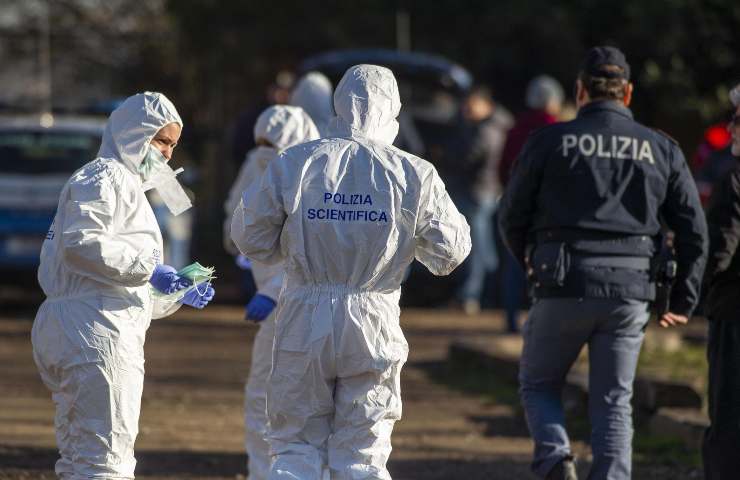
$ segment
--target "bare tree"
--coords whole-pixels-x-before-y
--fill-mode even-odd
[[[116,93],[121,87],[121,79],[141,63],[147,45],[155,44],[169,35],[170,30],[163,0],[140,2],[133,0],[0,0],[0,61],[4,67],[0,72],[0,104],[42,109],[47,104],[65,107],[75,106]]]

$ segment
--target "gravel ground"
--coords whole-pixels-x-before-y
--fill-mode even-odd
[[[167,319],[152,322],[146,345],[147,371],[137,449],[137,479],[238,479],[247,476],[243,448],[243,383],[247,373],[251,341],[257,329],[241,321],[241,308],[214,305],[201,312],[185,310]],[[495,313],[468,318],[451,311],[405,310],[402,321],[412,351],[402,377],[404,419],[397,423],[393,438],[394,449],[389,465],[393,479],[534,479],[527,469],[532,446],[523,420],[515,406],[464,391],[443,380],[448,343],[461,333],[487,335],[501,331],[502,321]],[[34,308],[14,307],[0,315],[0,479],[52,479],[56,453],[53,430],[53,407],[48,393],[40,381],[31,356],[30,331]],[[634,478],[682,480],[702,477],[696,469],[679,465],[636,464]],[[575,441],[574,449],[582,460],[580,468],[584,479],[588,468],[588,445]]]

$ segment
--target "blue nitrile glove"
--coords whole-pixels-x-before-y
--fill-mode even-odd
[[[235,262],[238,267],[243,270],[251,270],[251,263],[249,259],[240,253],[235,259]]]
[[[204,308],[213,298],[215,294],[215,289],[207,282],[203,282],[194,289],[187,293],[179,302],[198,309]]]
[[[149,281],[155,289],[165,294],[171,294],[190,285],[190,281],[186,278],[179,276],[176,269],[171,266],[163,264],[158,264],[155,268],[153,273]]]
[[[256,294],[249,302],[246,307],[246,314],[245,318],[256,323],[263,321],[267,318],[276,306],[276,301],[267,296],[260,294]]]

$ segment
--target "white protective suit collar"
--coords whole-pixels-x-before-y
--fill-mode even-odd
[[[374,65],[357,65],[348,69],[339,83],[334,94],[334,106],[337,116],[331,121],[330,130],[333,135],[354,137],[358,136],[391,144],[397,135],[399,126],[396,119],[400,112],[401,104],[397,83],[393,73],[387,68]]]
[[[292,105],[298,106],[304,109],[314,122],[321,136],[325,136],[329,123],[335,116],[333,105],[333,91],[331,82],[325,75],[319,72],[313,71],[306,74],[301,78],[291,94],[289,102]]]
[[[297,144],[319,139],[319,133],[314,123],[307,113],[301,107],[282,105],[276,105],[268,108],[262,112],[258,118],[254,128],[254,140],[265,139],[278,150],[283,150]]]
[[[183,127],[183,123],[173,103],[161,93],[149,92],[144,92],[129,97],[117,108],[112,112],[106,125],[98,157],[119,159],[134,173],[138,173],[138,168],[146,155],[151,141],[159,130],[167,124],[176,123]]]

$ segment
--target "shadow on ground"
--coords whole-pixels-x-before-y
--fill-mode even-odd
[[[244,454],[216,452],[164,451],[145,451],[137,452],[137,478],[163,479],[168,478],[204,478],[215,479],[228,478],[233,479],[246,474],[246,458]],[[389,470],[395,480],[412,480],[419,479],[440,480],[466,478],[468,480],[498,479],[511,478],[508,472],[525,470],[526,461],[507,460],[481,461],[443,459],[405,460],[393,461],[389,462]],[[58,456],[56,450],[25,447],[0,447],[0,467],[4,472],[2,478],[13,479],[33,479],[42,480],[54,478],[53,468]]]
[[[510,480],[514,478],[525,480],[531,478],[527,475],[528,465],[527,460],[504,460],[500,459],[485,461],[467,459],[458,461],[447,459],[435,459],[419,461],[413,460],[389,461],[389,470],[394,480],[415,480],[419,479],[430,480],[457,480],[461,479],[470,480]]]
[[[513,438],[518,437],[529,437],[526,421],[520,405],[516,386],[501,379],[488,366],[472,362],[418,362],[413,365],[424,371],[429,380],[467,395],[477,395],[489,402],[511,406],[514,414],[510,416],[495,416],[485,415],[468,417],[472,422],[485,424],[484,434],[489,437],[498,436]],[[677,480],[702,478],[699,452],[690,450],[683,446],[679,439],[650,434],[645,428],[637,425],[633,442],[633,477]],[[585,409],[567,412],[567,427],[571,441],[589,443],[590,429]],[[579,472],[585,479],[590,463],[590,458],[581,458]],[[461,473],[459,478],[467,477]],[[500,478],[495,476],[483,478]]]
[[[448,362],[437,361],[417,362],[412,365],[425,372],[429,380],[466,395],[474,395],[481,396],[489,403],[507,405],[513,409],[515,415],[477,416],[468,417],[472,422],[485,424],[485,435],[491,436],[522,437],[528,438],[528,432],[525,420],[520,406],[516,387],[504,382],[489,369],[476,365],[464,366]]]
[[[138,476],[174,476],[179,478],[190,477],[234,477],[239,474],[245,474],[246,468],[246,455],[235,453],[210,452],[174,451],[150,451],[145,450],[136,452],[137,462],[136,472]],[[58,455],[57,450],[22,447],[0,447],[0,467],[41,474],[52,474]],[[24,478],[46,478],[41,476]]]

